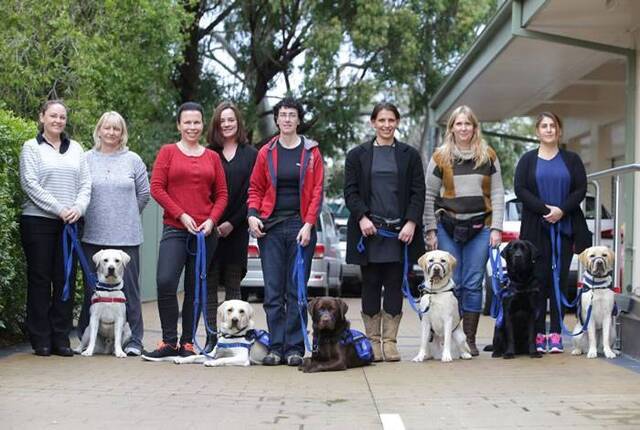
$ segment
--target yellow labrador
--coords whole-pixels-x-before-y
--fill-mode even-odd
[[[423,313],[421,324],[422,325],[420,350],[413,360],[415,362],[421,362],[432,357],[436,357],[441,349],[441,362],[451,362],[454,358],[471,359],[470,350],[463,329],[460,324],[458,301],[453,292],[455,287],[452,277],[456,262],[455,258],[449,253],[442,251],[430,251],[419,258],[418,263],[424,272],[425,286],[420,302],[420,309]],[[434,340],[429,341],[432,331]]]
[[[583,290],[581,298],[581,314],[573,333],[579,333],[583,328],[583,323],[586,319],[589,307],[592,307],[591,315],[585,331],[573,338],[574,348],[571,354],[580,355],[587,350],[587,358],[597,358],[597,331],[600,329],[604,356],[610,359],[616,358],[616,354],[612,348],[616,338],[614,309],[615,303],[615,294],[613,287],[611,273],[613,269],[614,254],[607,246],[594,246],[587,249],[580,254],[579,259],[585,269],[583,280]]]

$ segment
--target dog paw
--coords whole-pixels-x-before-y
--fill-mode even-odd
[[[582,355],[582,350],[578,348],[576,348],[571,351],[571,353],[572,355],[577,356]]]
[[[441,360],[443,362],[452,362],[453,360],[451,354],[443,352]]]
[[[472,359],[472,355],[470,353],[464,352],[462,353],[461,354],[461,359],[467,360]]]
[[[613,359],[617,357],[617,356],[614,351],[613,351],[610,349],[605,349],[604,352],[605,357],[609,359]]]
[[[505,353],[503,356],[504,359],[511,359],[515,358],[515,354],[513,353],[507,352],[509,353]]]
[[[89,357],[93,356],[93,352],[89,350],[86,350],[81,353],[82,356]]]
[[[536,351],[529,354],[530,358],[542,358],[542,353]]]
[[[498,358],[502,357],[502,353],[498,351],[493,351],[491,355],[492,358]]]
[[[121,358],[126,358],[127,356],[127,354],[123,351],[116,351],[115,354],[116,357]]]
[[[589,350],[587,354],[587,358],[594,359],[592,358],[597,358],[597,351],[595,350]]]
[[[218,367],[218,362],[217,362],[214,360],[211,360],[204,362],[204,366],[209,367]]]
[[[411,360],[414,362],[423,362],[425,359],[425,354],[418,354]]]

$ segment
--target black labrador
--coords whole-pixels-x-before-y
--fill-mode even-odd
[[[312,299],[309,303],[309,313],[312,319],[313,335],[313,347],[312,356],[305,358],[299,369],[306,373],[311,373],[325,371],[336,371],[366,365],[370,363],[360,359],[353,343],[345,342],[345,337],[349,332],[350,324],[346,317],[348,306],[342,299],[330,297],[319,297]]]
[[[507,265],[508,280],[501,293],[502,300],[503,322],[501,328],[496,324],[494,332],[492,357],[514,358],[515,354],[528,354],[533,358],[538,358],[543,355],[536,350],[535,340],[536,334],[535,323],[538,310],[540,287],[539,282],[535,276],[535,262],[538,255],[537,249],[531,242],[522,240],[513,240],[500,252]]]

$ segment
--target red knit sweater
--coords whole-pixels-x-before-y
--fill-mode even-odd
[[[151,194],[164,210],[163,223],[181,229],[185,229],[179,219],[181,214],[186,213],[194,219],[198,226],[209,218],[217,224],[227,205],[228,195],[224,170],[219,155],[207,148],[201,156],[186,156],[175,143],[162,146],[155,160],[151,178]]]

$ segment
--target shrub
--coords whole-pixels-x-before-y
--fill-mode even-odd
[[[19,226],[18,224],[23,196],[19,181],[19,153],[24,141],[35,136],[36,132],[36,122],[22,120],[9,112],[0,108],[0,287],[0,344],[12,343],[22,338],[26,297],[26,281],[25,260],[20,241]]]

